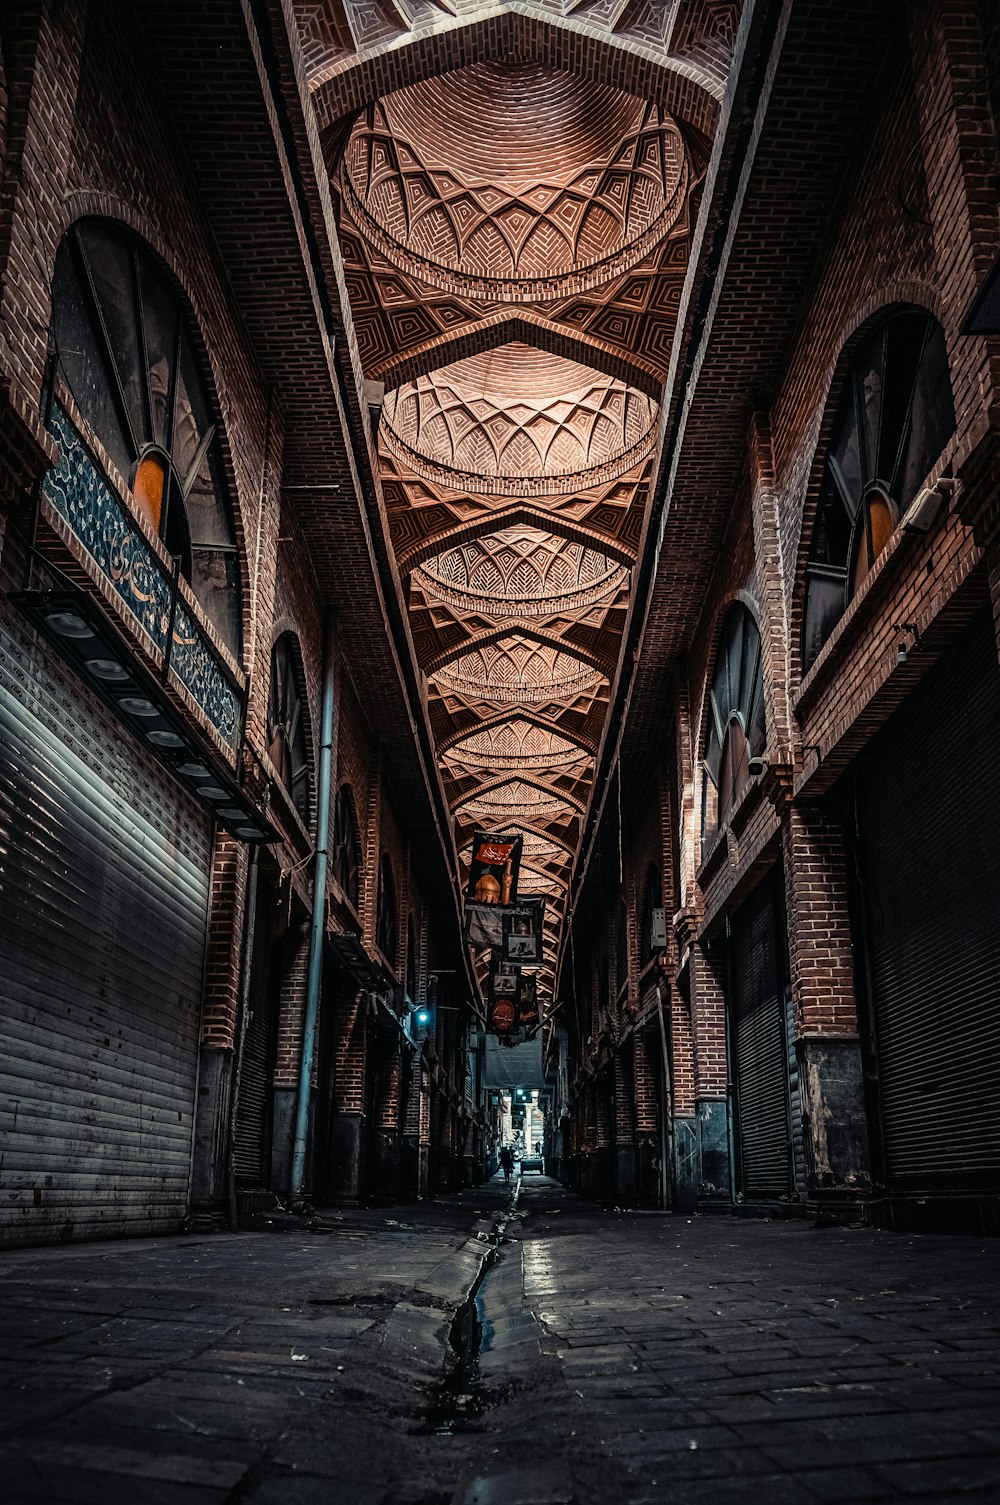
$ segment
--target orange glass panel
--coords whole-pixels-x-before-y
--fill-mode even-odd
[[[145,515],[156,532],[160,533],[166,477],[166,464],[159,456],[150,454],[143,458],[137,469],[133,485],[133,496],[140,509]]]
[[[879,556],[888,543],[895,528],[895,516],[891,503],[883,493],[875,491],[866,500],[864,504],[867,510],[868,534],[862,533],[857,550],[852,577],[852,595],[857,592]]]
[[[873,563],[888,544],[895,527],[895,521],[893,511],[888,500],[883,494],[876,492],[869,499],[869,514]]]

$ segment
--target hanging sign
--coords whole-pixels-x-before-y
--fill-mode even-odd
[[[523,836],[501,835],[475,830],[473,836],[471,865],[466,897],[472,904],[490,906],[510,904],[516,897],[518,876],[523,844]]]
[[[520,976],[518,967],[500,959],[499,954],[495,952],[490,965],[488,997],[489,1007],[488,1030],[500,1036],[511,1036],[518,1028],[518,996]]]
[[[542,960],[544,910],[544,898],[523,898],[515,904],[505,907],[502,917],[502,952],[505,960],[528,966],[539,966]]]
[[[519,980],[518,1001],[518,1025],[528,1038],[538,1027],[540,1022],[536,975],[532,973],[524,973]]]
[[[465,938],[472,949],[488,949],[501,950],[503,941],[503,908],[498,905],[465,902]]]

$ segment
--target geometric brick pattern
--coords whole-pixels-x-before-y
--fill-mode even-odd
[[[493,61],[421,81],[370,105],[354,126],[347,143],[339,181],[348,212],[370,242],[396,266],[419,275],[433,286],[477,298],[534,301],[599,285],[638,260],[665,235],[682,208],[689,164],[680,130],[655,102],[640,100],[617,89],[536,64]],[[450,130],[456,117],[464,121],[459,135]]]
[[[484,33],[465,56],[447,54],[450,22],[484,24],[491,8],[472,0],[405,1],[325,0],[297,8],[339,222],[346,282],[364,374],[385,387],[378,432],[382,494],[460,852],[466,856],[474,825],[523,832],[521,891],[544,893],[548,901],[540,1001],[550,1001],[565,897],[617,664],[642,527],[696,199],[708,154],[706,97],[721,92],[711,70],[731,41],[734,9],[710,1],[565,0],[520,6],[510,22],[527,27],[532,9],[578,35],[614,37],[618,57],[670,57],[675,34],[694,93],[665,70],[658,86],[624,90],[578,65],[552,61],[552,37],[534,58],[492,48]],[[424,66],[405,57],[409,31],[415,49],[440,44],[443,67]],[[335,109],[354,89],[362,107]],[[373,96],[370,79],[394,80]]]

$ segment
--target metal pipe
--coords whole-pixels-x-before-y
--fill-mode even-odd
[[[294,1201],[302,1197],[309,1126],[312,1076],[315,1053],[324,944],[331,797],[334,706],[334,616],[331,608],[325,608],[323,620],[323,673],[321,707],[321,735],[317,787],[317,815],[313,899],[305,1012],[292,1159],[291,1191]]]

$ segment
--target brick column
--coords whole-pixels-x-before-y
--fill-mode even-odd
[[[291,1159],[299,1065],[302,1051],[302,1039],[309,952],[309,926],[301,923],[289,930],[282,942],[280,1004],[275,1070],[274,1074],[271,1164],[271,1187],[280,1194],[291,1191]]]
[[[808,1200],[819,1211],[833,1212],[842,1204],[850,1205],[870,1190],[866,1112],[854,984],[854,968],[847,891],[847,865],[842,827],[822,811],[806,805],[791,805],[783,823],[785,887],[796,1050],[801,1097]]]
[[[334,990],[334,1097],[331,1132],[330,1163],[326,1169],[326,1180],[334,1201],[347,1205],[357,1205],[361,1195],[364,1171],[364,1134],[366,1099],[366,1075],[369,1064],[369,1042],[368,993],[345,981]]]
[[[400,1038],[395,1026],[382,1026],[377,1035],[375,1098],[374,1164],[369,1167],[368,1180],[372,1199],[377,1203],[390,1206],[399,1200],[402,1061]]]
[[[5,25],[9,97],[2,193],[0,197],[0,377],[0,395],[10,386],[10,401],[14,407],[34,416],[39,410],[47,362],[47,341],[51,309],[51,277],[63,223],[55,207],[65,202],[88,6],[85,0],[67,0],[61,4],[24,3],[9,7],[11,17]]]
[[[634,1075],[634,1063],[628,1057],[633,1053],[630,1041],[616,1052],[613,1065],[614,1119],[614,1181],[616,1198],[623,1205],[634,1204],[637,1185],[637,1168],[635,1134]]]
[[[636,1199],[640,1206],[660,1206],[660,1184],[659,1169],[665,1148],[660,1142],[662,1119],[657,1083],[660,1049],[658,1036],[648,1028],[636,1032],[633,1039],[632,1078],[636,1151]]]

